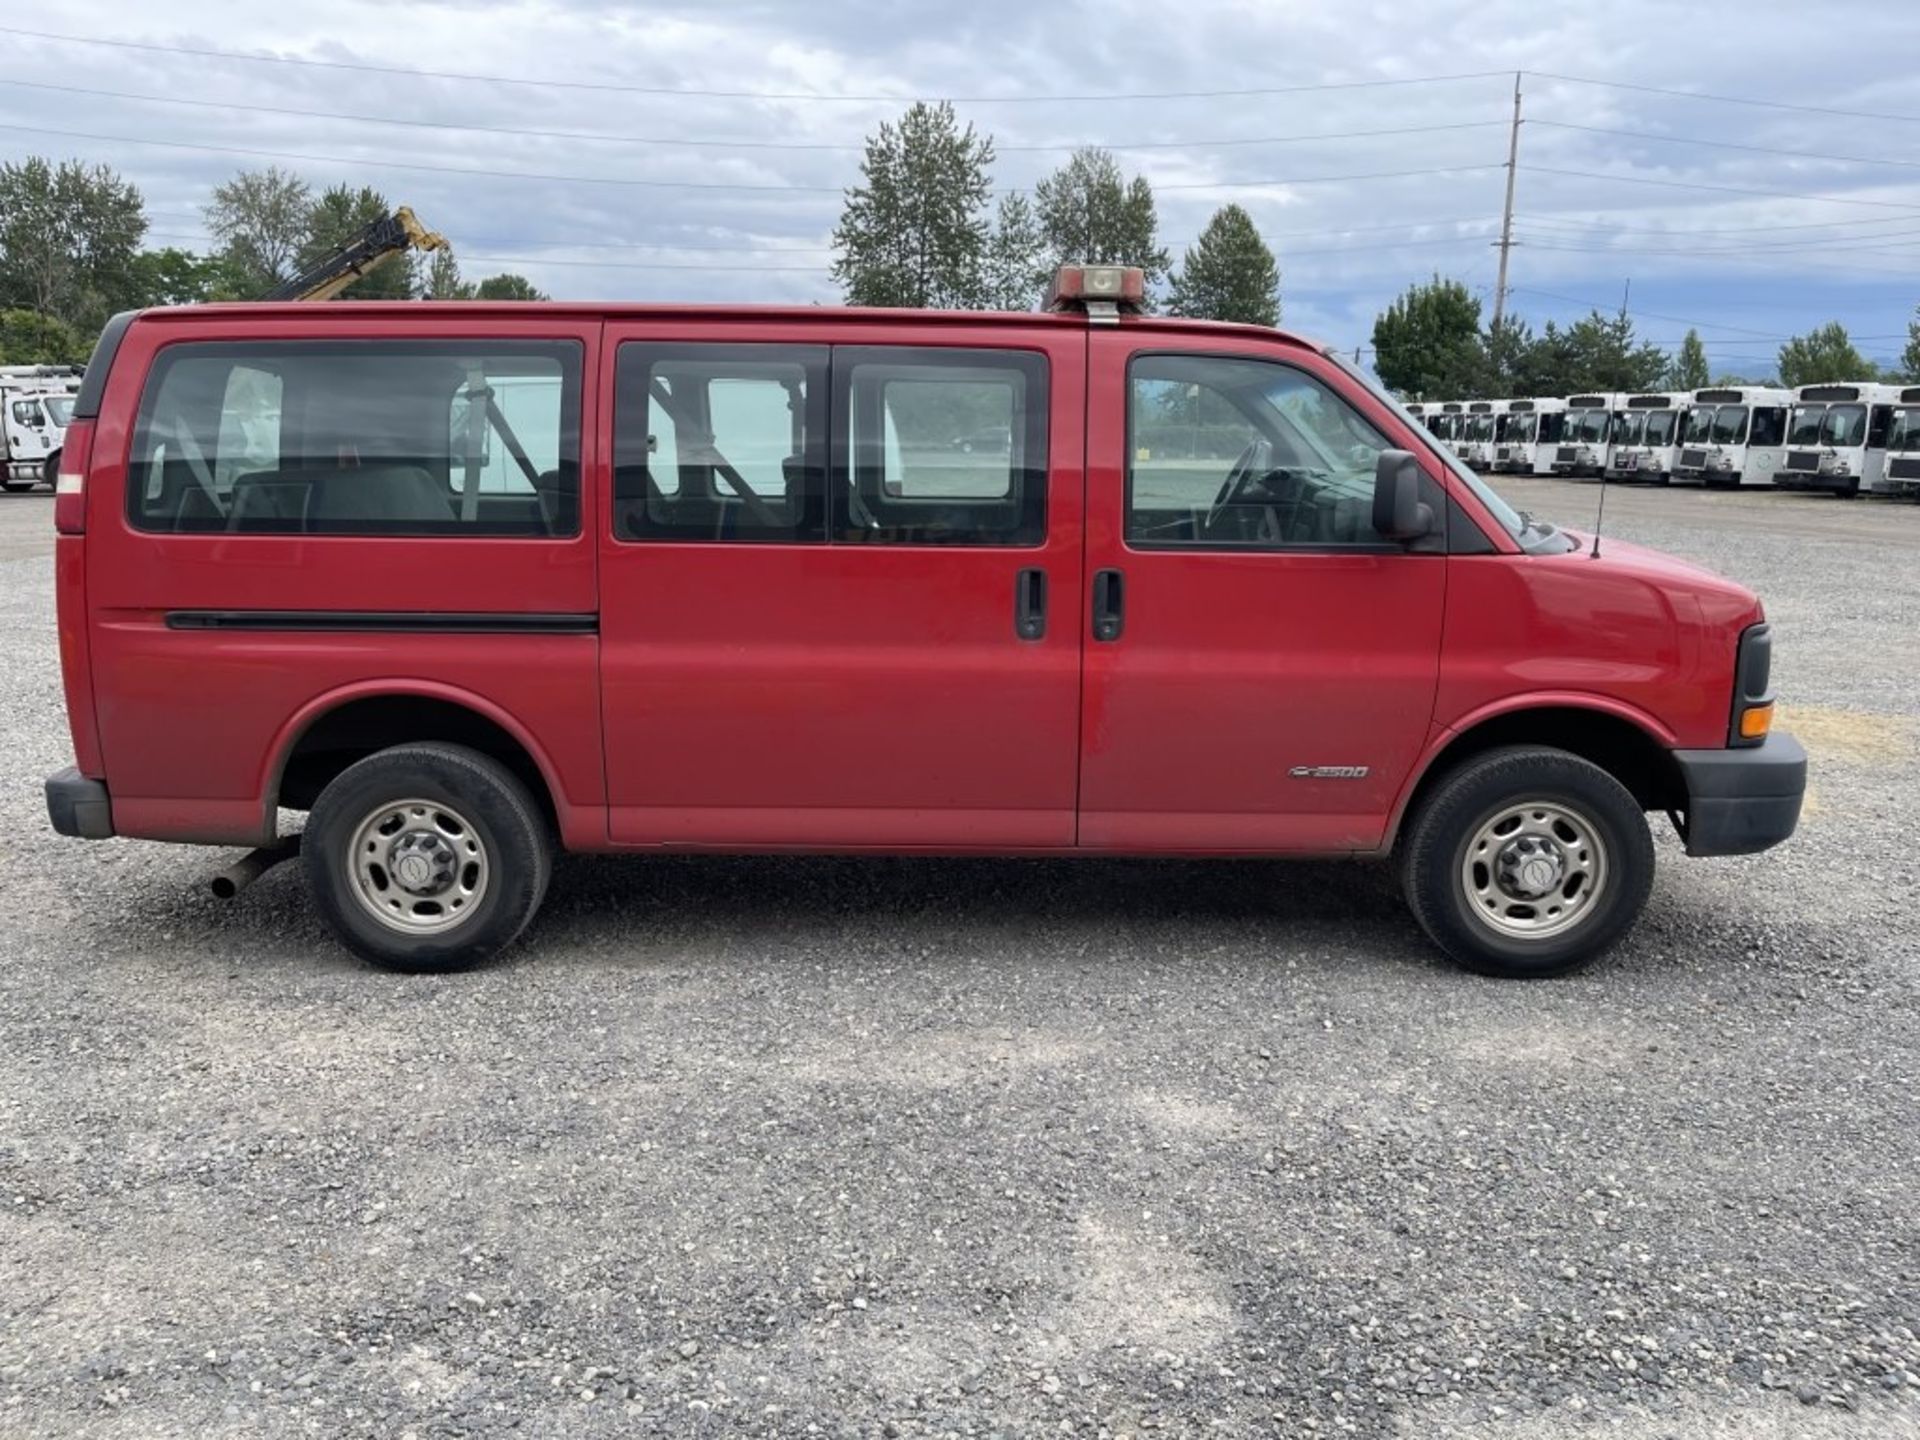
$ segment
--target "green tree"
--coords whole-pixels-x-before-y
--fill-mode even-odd
[[[0,304],[27,308],[82,330],[97,329],[111,313],[130,304],[135,291],[133,261],[148,224],[140,191],[106,166],[67,161],[56,166],[37,156],[19,163],[0,165]]]
[[[1690,328],[1669,366],[1665,382],[1668,388],[1675,391],[1692,391],[1707,387],[1710,382],[1710,370],[1704,346],[1696,330]]]
[[[1430,282],[1413,285],[1376,318],[1372,334],[1376,372],[1391,390],[1415,400],[1460,398],[1474,392],[1483,368],[1480,329],[1481,304],[1465,284],[1443,279],[1436,274]]]
[[[1844,326],[1838,322],[1829,322],[1806,335],[1793,337],[1780,348],[1777,361],[1781,385],[1790,388],[1827,382],[1872,381],[1878,377],[1877,368],[1855,348]]]
[[[1090,147],[1077,150],[1061,168],[1035,186],[1034,203],[1051,268],[1068,263],[1101,263],[1137,266],[1145,270],[1150,291],[1167,277],[1171,262],[1167,251],[1158,245],[1156,208],[1150,185],[1139,175],[1127,182],[1113,156],[1106,150]]]
[[[201,304],[213,300],[247,298],[243,279],[222,255],[201,255],[175,247],[139,252],[134,261],[135,293],[130,303],[141,306]]]
[[[1277,325],[1281,315],[1280,278],[1274,255],[1261,238],[1248,211],[1235,203],[1217,209],[1195,244],[1187,249],[1180,271],[1171,281],[1170,309],[1177,315],[1269,326]]]
[[[1908,383],[1920,385],[1920,306],[1917,306],[1908,328],[1908,340],[1901,357],[1902,378]]]
[[[991,309],[1010,311],[1029,311],[1041,302],[1049,276],[1044,242],[1030,203],[1025,195],[1013,191],[1001,196],[986,256],[984,303]]]
[[[216,188],[211,202],[204,210],[206,226],[217,241],[237,280],[251,297],[265,292],[295,274],[296,261],[308,239],[312,205],[310,189],[304,179],[270,166],[266,170],[240,172],[230,181]]]
[[[1490,326],[1481,338],[1480,366],[1471,388],[1461,393],[1467,398],[1509,398],[1552,393],[1541,388],[1543,379],[1542,352],[1530,325],[1518,316],[1505,315],[1497,324]]]
[[[992,139],[977,135],[972,126],[961,127],[950,103],[916,103],[894,123],[884,123],[866,141],[861,183],[849,189],[833,236],[834,276],[850,305],[966,308],[981,305],[988,297],[987,277],[989,170],[993,157]]]
[[[1565,377],[1568,387],[1563,393],[1579,391],[1616,392],[1645,392],[1658,386],[1668,367],[1668,359],[1658,346],[1637,341],[1630,317],[1623,313],[1608,314],[1597,309],[1568,328],[1566,334],[1571,373]]]
[[[462,278],[460,267],[451,247],[432,252],[422,287],[423,298],[434,300],[471,300],[477,298],[476,286]]]
[[[91,347],[91,330],[85,336],[55,316],[31,310],[10,309],[0,312],[0,364],[78,364],[87,361]]]
[[[370,187],[354,188],[341,184],[324,191],[308,208],[304,238],[296,256],[295,269],[302,270],[322,261],[356,237],[362,230],[391,213],[385,197]],[[390,256],[335,297],[350,300],[402,300],[414,298],[417,283],[415,258],[409,251]]]
[[[513,273],[503,273],[481,280],[475,290],[472,298],[494,301],[544,301],[552,298],[538,289],[523,276]]]

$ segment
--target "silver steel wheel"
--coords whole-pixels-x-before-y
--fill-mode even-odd
[[[1510,939],[1543,941],[1581,925],[1595,910],[1609,883],[1608,855],[1595,824],[1580,811],[1558,801],[1531,800],[1503,806],[1489,814],[1472,833],[1461,855],[1460,878],[1469,911],[1490,931]]]
[[[419,798],[382,804],[367,815],[352,833],[348,858],[353,892],[363,908],[386,928],[412,937],[449,931],[474,915],[488,888],[490,865],[487,849],[478,832],[462,814],[444,803]]]

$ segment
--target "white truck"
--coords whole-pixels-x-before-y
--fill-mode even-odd
[[[1896,400],[1889,429],[1885,470],[1877,489],[1883,492],[1909,496],[1920,495],[1920,385],[1902,388]]]
[[[1807,385],[1795,390],[1782,467],[1773,474],[1774,484],[1786,489],[1824,489],[1844,498],[1854,497],[1863,489],[1878,490],[1884,481],[1889,431],[1900,388],[1883,384],[1844,383]]]
[[[1713,487],[1771,485],[1774,474],[1782,468],[1788,412],[1793,399],[1792,392],[1776,387],[1710,387],[1693,392],[1690,409],[1683,425],[1673,479]]]
[[[1621,396],[1613,393],[1568,396],[1566,421],[1560,444],[1554,448],[1550,473],[1565,477],[1603,477],[1611,460],[1614,412],[1620,408]]]
[[[1508,401],[1505,413],[1497,418],[1494,470],[1499,473],[1526,475],[1551,475],[1552,457],[1562,438],[1567,414],[1565,400],[1555,397],[1532,397]]]
[[[1639,481],[1656,484],[1669,484],[1674,471],[1681,426],[1692,397],[1686,392],[1629,394],[1615,416],[1612,453],[1606,472],[1607,479]]]
[[[0,366],[0,486],[9,491],[22,491],[53,481],[78,378],[71,366]]]

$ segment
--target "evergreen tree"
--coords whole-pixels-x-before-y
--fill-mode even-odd
[[[1474,393],[1484,368],[1480,331],[1481,304],[1464,283],[1436,276],[1429,282],[1412,286],[1377,317],[1372,334],[1376,372],[1389,388],[1412,399],[1458,399]]]
[[[1689,329],[1669,367],[1666,382],[1668,389],[1676,391],[1692,391],[1707,387],[1710,382],[1710,372],[1707,355],[1696,329]]]
[[[1917,306],[1908,328],[1908,340],[1901,357],[1902,377],[1909,384],[1920,385],[1920,306]]]
[[[1170,308],[1175,315],[1269,326],[1278,325],[1281,312],[1278,267],[1272,252],[1261,238],[1248,211],[1236,204],[1228,204],[1215,212],[1194,246],[1187,249],[1180,272],[1172,278]]]
[[[1034,192],[1034,203],[1051,266],[1077,262],[1133,265],[1145,269],[1149,290],[1166,278],[1171,263],[1167,252],[1158,245],[1155,203],[1148,182],[1141,176],[1126,182],[1114,157],[1105,150],[1090,147],[1077,150],[1061,168],[1038,184]]]
[[[435,300],[469,300],[477,298],[476,287],[462,278],[459,265],[451,247],[432,252],[422,287],[423,298]]]
[[[1872,381],[1878,378],[1878,369],[1855,348],[1844,326],[1838,322],[1829,322],[1806,335],[1793,337],[1778,352],[1779,383],[1788,388],[1828,382]]]
[[[1045,245],[1030,203],[1025,195],[1011,191],[1001,197],[986,257],[984,303],[991,309],[1010,311],[1033,310],[1042,300],[1050,275],[1046,260]]]
[[[988,202],[992,141],[959,124],[950,103],[916,103],[895,123],[884,123],[866,143],[861,182],[847,192],[842,215],[833,235],[834,273],[850,305],[969,309],[987,300]]]

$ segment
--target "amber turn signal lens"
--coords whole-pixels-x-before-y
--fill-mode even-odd
[[[1739,730],[1742,737],[1748,739],[1764,738],[1769,732],[1773,716],[1773,705],[1769,703],[1747,708],[1741,715]]]

